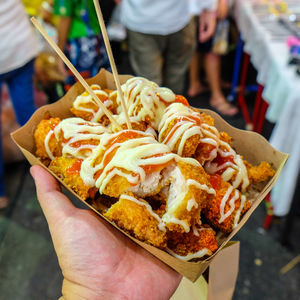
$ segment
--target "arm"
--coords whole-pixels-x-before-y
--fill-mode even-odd
[[[204,42],[208,40],[213,34],[215,30],[216,24],[216,12],[217,4],[218,0],[197,0],[196,4],[197,3],[200,9],[201,13],[199,17],[199,40],[200,42]]]
[[[216,15],[215,11],[204,10],[201,14],[199,18],[199,38],[200,42],[204,42],[208,40],[214,33],[216,25]]]
[[[61,50],[64,51],[68,37],[69,32],[72,20],[72,18],[68,16],[64,17],[65,16],[60,16],[58,22],[57,30],[58,32],[58,45]],[[61,73],[65,76],[68,74],[65,66],[63,61],[59,58],[58,61],[58,67]]]
[[[58,45],[62,51],[64,50],[68,36],[72,20],[71,17],[67,16],[67,17],[60,16],[59,18],[58,25],[58,29],[57,27],[58,33]]]

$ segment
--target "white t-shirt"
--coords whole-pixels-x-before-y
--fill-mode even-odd
[[[191,16],[190,5],[189,0],[122,0],[122,23],[129,29],[133,31],[149,34],[167,35],[178,31],[185,27],[189,23]],[[214,7],[216,0],[193,0],[194,6],[200,12],[204,9],[214,9]]]
[[[1,0],[0,3],[0,74],[6,73],[23,66],[38,54],[38,44],[35,36],[33,27],[30,24],[22,3],[18,0]]]

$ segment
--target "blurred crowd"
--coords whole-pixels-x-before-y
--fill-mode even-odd
[[[99,0],[102,11],[117,62],[120,50],[125,44],[134,75],[145,77],[163,86],[169,87],[177,94],[185,93],[190,97],[195,97],[208,88],[203,85],[204,77],[211,92],[210,105],[222,115],[234,116],[238,111],[236,107],[226,101],[221,89],[221,56],[228,51],[229,22],[227,18],[230,11],[230,1],[226,0],[114,0]],[[58,101],[75,82],[75,78],[64,64],[30,22],[30,17],[35,16],[47,32],[63,51],[84,78],[88,78],[97,74],[100,68],[111,70],[94,7],[93,0],[12,0],[0,2],[0,96],[4,97],[8,95],[12,102],[18,124],[24,125],[38,106]],[[3,182],[4,171],[0,144],[0,209],[8,205]],[[206,74],[201,76],[202,68]]]

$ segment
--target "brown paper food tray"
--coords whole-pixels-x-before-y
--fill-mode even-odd
[[[200,110],[212,116],[215,120],[215,126],[221,131],[226,131],[232,138],[232,144],[236,151],[252,164],[258,164],[262,161],[266,161],[270,163],[276,171],[275,175],[261,187],[260,193],[255,196],[251,207],[231,234],[227,236],[219,234],[217,237],[219,248],[217,252],[206,260],[195,262],[185,262],[178,259],[159,249],[138,240],[121,230],[114,224],[110,222],[113,226],[117,228],[134,241],[171,267],[189,279],[194,282],[205,270],[208,266],[213,258],[240,229],[245,223],[256,208],[270,191],[278,177],[280,172],[288,158],[287,154],[277,151],[268,143],[266,139],[256,133],[237,129],[225,122],[219,115],[212,111],[208,110]],[[61,100],[55,103],[39,108],[25,125],[11,134],[12,138],[23,153],[31,165],[41,165],[57,178],[65,188],[71,192],[93,210],[103,218],[103,216],[66,186],[57,176],[45,167],[35,155],[35,151],[34,132],[38,123],[47,116],[58,117],[62,119],[72,116],[69,109],[77,95],[81,94],[84,90],[80,83],[76,83]],[[116,89],[112,74],[102,69],[96,76],[87,80],[89,84],[97,83],[103,88]],[[121,84],[132,76],[127,75],[119,75]]]

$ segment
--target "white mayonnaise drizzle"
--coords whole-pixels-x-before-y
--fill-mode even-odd
[[[198,208],[198,203],[194,200],[196,199],[192,198],[191,199],[187,201],[187,211],[188,211],[190,212],[193,207]]]
[[[165,224],[164,223],[158,215],[154,212],[153,211],[151,206],[146,202],[142,200],[138,200],[137,198],[124,194],[123,193],[120,197],[121,200],[121,198],[124,199],[129,200],[136,203],[137,204],[145,207],[151,216],[152,216],[156,219],[158,223],[158,227],[160,231],[166,232]]]
[[[184,261],[188,261],[197,258],[201,258],[206,255],[210,255],[213,253],[208,248],[204,248],[199,251],[198,252],[189,254],[185,256],[182,256],[177,254],[173,251],[171,249],[167,248],[166,251],[173,256],[179,259]]]
[[[80,95],[76,97],[75,101],[73,103],[73,107],[77,110],[85,112],[91,113],[92,115],[91,121],[96,122],[98,121],[105,115],[98,103],[94,100],[92,96],[86,92],[85,92]],[[94,93],[98,96],[102,96],[106,98],[107,98],[103,103],[108,109],[112,104],[113,104],[111,100],[108,99],[108,95],[105,91],[101,90],[101,87],[98,85],[92,85],[91,87],[94,91]],[[97,110],[90,108],[84,106],[90,103],[91,103],[97,106]],[[101,101],[100,98],[99,101]]]
[[[122,89],[127,106],[129,116],[138,116],[139,120],[144,121],[151,119],[151,127],[157,130],[159,121],[162,116],[167,103],[172,103],[175,99],[175,95],[170,89],[166,88],[160,87],[155,83],[144,78],[140,77],[136,77],[129,79],[126,83],[122,85]],[[117,98],[117,102],[119,105],[119,113],[121,112],[121,108],[120,104],[121,102],[119,94]]]
[[[236,212],[236,216],[235,214],[233,229],[236,228],[240,219],[241,213],[243,209],[246,202],[246,196],[244,195],[241,196],[241,201],[239,209]]]
[[[83,161],[80,174],[84,182],[89,186],[96,186],[99,190],[101,194],[104,190],[106,185],[114,175],[119,174],[127,179],[131,184],[135,185],[140,181],[144,181],[146,177],[146,174],[142,166],[164,164],[174,159],[175,155],[171,153],[166,145],[160,144],[155,140],[153,136],[144,133],[138,132],[142,137],[132,138],[121,143],[115,143],[107,149],[107,144],[113,139],[117,138],[117,136],[127,131],[125,130],[114,134],[103,134],[99,145],[93,150],[92,154]],[[116,148],[116,152],[108,163],[104,165],[105,157]],[[95,164],[96,159],[104,152],[104,154],[100,163]],[[100,176],[95,180],[94,176],[99,171],[101,171]],[[120,169],[125,169],[128,173],[124,173]],[[159,154],[160,156],[152,157]]]
[[[46,152],[51,160],[53,160],[55,158],[51,150],[50,151],[49,143],[52,136],[54,136],[53,130],[50,130],[47,134],[44,141],[44,145]]]
[[[192,226],[193,233],[195,236],[199,236],[199,233],[202,231],[211,231],[212,229],[213,228],[201,227],[199,228],[195,225]]]
[[[192,179],[188,179],[186,180],[181,171],[179,167],[175,167],[169,174],[169,176],[171,183],[169,190],[168,200],[167,202],[166,213],[162,216],[162,220],[167,224],[172,223],[180,225],[184,228],[185,232],[189,232],[190,228],[186,221],[178,218],[176,216],[178,212],[181,208],[180,207],[185,200],[186,195],[189,191],[189,186],[194,186],[199,189],[206,191],[207,193],[215,195],[216,194],[214,189],[210,188],[205,184],[200,184],[199,182]],[[191,211],[193,207],[198,208],[198,203],[193,198],[186,201],[186,207],[187,211]]]
[[[213,161],[211,162],[207,162],[204,167],[207,173],[214,174],[222,170],[224,170],[221,175],[223,180],[227,182],[232,180],[231,184],[232,184],[233,188],[237,188],[241,186],[242,192],[245,192],[250,183],[248,177],[247,170],[242,159],[240,155],[239,155],[233,150],[229,144],[221,140],[220,141],[220,146],[217,151],[221,157],[227,157],[232,156],[234,162],[228,161],[220,165],[219,165]]]
[[[62,140],[62,152],[63,156],[69,155],[78,158],[83,159],[97,146],[90,144],[82,145],[79,147],[74,147],[74,143],[78,142],[89,141],[95,140],[99,142],[103,133],[108,131],[106,127],[105,127],[100,124],[86,121],[80,118],[68,118],[63,120],[54,128],[53,132],[57,140],[61,139],[60,138],[60,134],[62,134],[64,139],[68,141],[64,142]],[[82,151],[84,150],[91,150],[89,151]]]
[[[186,183],[189,187],[189,185],[193,185],[200,189],[205,191],[209,194],[216,195],[216,191],[212,188],[210,188],[205,184],[200,184],[199,182],[192,179],[187,179]]]
[[[195,111],[189,107],[180,103],[173,103],[166,108],[163,115],[158,128],[159,132],[159,140],[160,142],[168,145],[173,152],[178,144],[177,153],[180,155],[182,155],[185,145],[188,139],[194,136],[198,135],[200,138],[200,143],[212,145],[215,148],[217,148],[219,144],[219,135],[218,130],[214,127],[207,124],[201,124],[201,117],[200,113]],[[215,149],[211,149],[213,150],[209,153],[209,157],[205,160],[211,160],[215,158],[217,153]],[[169,130],[169,126],[171,124],[172,128]],[[168,130],[170,131],[166,134],[166,133]]]
[[[220,210],[220,218],[218,222],[221,223],[232,214],[235,208],[235,201],[239,199],[240,197],[238,190],[235,190],[234,193],[233,197],[230,198],[231,193],[232,193],[233,189],[233,186],[230,186],[223,197],[221,201]],[[229,197],[230,199],[229,202],[230,208],[225,214],[225,207]]]

